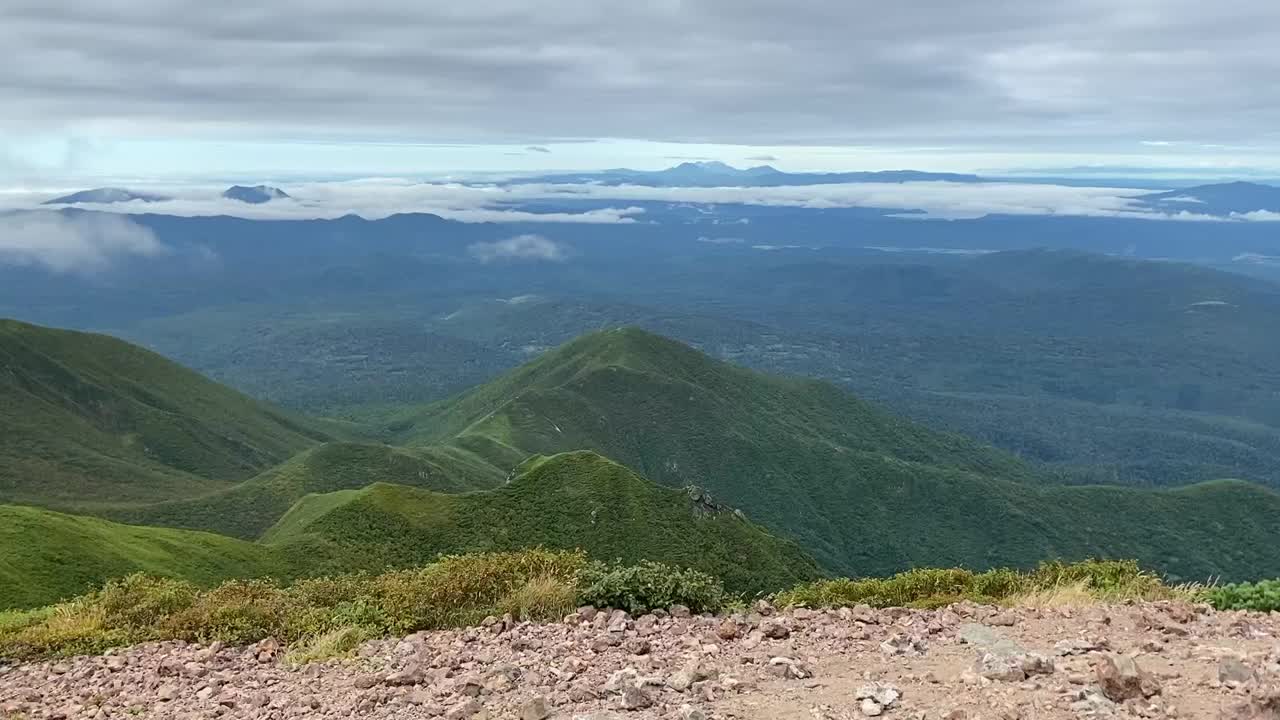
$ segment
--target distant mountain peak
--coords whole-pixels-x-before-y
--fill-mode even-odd
[[[171,197],[150,193],[135,192],[124,188],[110,187],[105,187],[80,191],[48,200],[43,202],[44,205],[84,203],[94,203],[105,204],[134,201],[151,202],[159,202],[172,199]]]
[[[288,194],[276,187],[264,185],[250,186],[234,185],[223,192],[222,197],[252,204],[261,204],[274,200],[291,198]]]
[[[1246,181],[1235,181],[1197,186],[1142,196],[1138,199],[1158,209],[1165,210],[1176,208],[1195,213],[1222,216],[1262,211],[1280,212],[1280,187]]]
[[[744,172],[723,162],[711,160],[713,161],[695,161],[683,162],[675,166],[659,172],[670,173],[696,173],[707,174],[736,175]]]

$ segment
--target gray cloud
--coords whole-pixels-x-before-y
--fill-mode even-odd
[[[0,129],[10,131],[58,129],[91,134],[219,133],[533,143],[559,138],[612,137],[744,143],[862,144],[893,141],[965,143],[980,147],[1035,144],[1139,147],[1139,140],[1277,143],[1280,94],[1268,91],[1280,69],[1280,4],[1270,0],[1067,0],[1051,3],[1016,0],[918,0],[908,3],[844,0],[780,3],[763,0],[601,0],[597,2],[500,0],[478,3],[424,3],[407,0],[283,0],[277,1],[117,0],[101,3],[52,3],[41,0],[7,0],[0,14],[0,40],[13,60],[0,66],[0,86],[6,91]]]
[[[560,261],[566,259],[566,249],[561,245],[543,236],[534,234],[524,234],[500,241],[475,243],[468,247],[469,253],[483,263],[505,260]]]
[[[552,151],[548,148],[544,146],[538,146],[528,146],[526,149],[527,151],[537,153],[551,153]]]
[[[757,155],[745,158],[750,161],[767,163],[776,162],[780,159],[772,155]]]
[[[154,256],[164,252],[165,248],[149,229],[139,226],[125,216],[110,214],[89,214],[70,217],[49,210],[0,214],[0,264],[42,267],[60,273],[93,274],[107,269],[118,259],[133,256]]]

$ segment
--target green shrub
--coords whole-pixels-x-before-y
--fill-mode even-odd
[[[638,565],[626,566],[618,562],[608,563],[592,562],[582,570],[579,599],[582,603],[603,607],[621,608],[633,613],[685,604],[694,612],[714,612],[721,608],[726,599],[724,589],[718,580],[704,573],[690,569],[677,569],[656,562],[644,561]]]
[[[133,574],[121,579],[109,582],[94,598],[94,602],[104,613],[103,624],[113,628],[134,631],[144,631],[159,622],[191,607],[197,599],[199,589],[186,581]]]
[[[291,623],[291,619],[310,617],[302,606],[291,598],[286,591],[271,581],[259,580],[233,580],[225,583],[199,596],[195,603],[163,622],[164,630],[172,637],[189,641],[208,642],[216,640],[231,644],[247,644],[269,637],[292,640],[314,632],[318,629]]]
[[[1266,612],[1280,611],[1280,580],[1273,579],[1249,583],[1241,583],[1212,588],[1204,593],[1204,599],[1214,608],[1220,610],[1248,610]]]

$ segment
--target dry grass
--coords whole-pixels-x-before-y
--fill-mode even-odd
[[[1090,589],[1088,583],[1082,581],[1022,592],[1009,597],[1005,601],[1008,606],[1026,608],[1067,608],[1086,607],[1098,604],[1102,601],[1098,595]]]
[[[521,620],[536,620],[549,621],[561,619],[575,608],[578,596],[578,588],[561,577],[549,576],[539,576],[532,579],[498,603],[499,609]]]
[[[305,637],[291,646],[285,658],[286,662],[295,667],[314,662],[321,662],[338,658],[349,657],[360,644],[372,637],[372,633],[361,627],[342,627],[322,634]]]

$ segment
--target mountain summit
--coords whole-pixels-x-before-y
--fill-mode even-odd
[[[46,205],[83,203],[107,204],[133,201],[152,202],[159,202],[173,199],[170,197],[158,194],[137,192],[122,188],[106,187],[81,191],[58,197],[45,201],[41,204]]]
[[[262,204],[275,200],[291,198],[288,194],[276,187],[264,185],[250,186],[235,185],[223,192],[221,197],[252,204]]]

